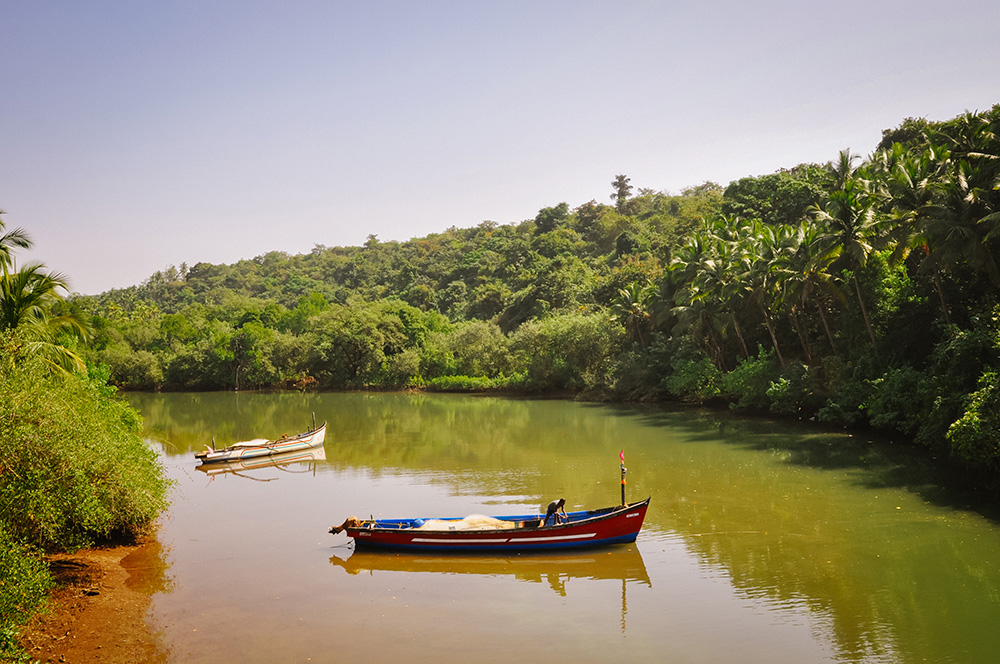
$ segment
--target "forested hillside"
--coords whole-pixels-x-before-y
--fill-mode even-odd
[[[604,399],[677,399],[728,402],[736,407],[813,417],[825,422],[878,427],[950,453],[956,460],[992,474],[1000,474],[1000,318],[1000,110],[1000,106],[939,123],[910,118],[884,134],[866,160],[844,151],[826,164],[804,164],[720,186],[709,182],[674,195],[633,186],[622,174],[597,199],[572,208],[565,201],[540,210],[534,219],[511,225],[488,222],[401,242],[383,242],[373,235],[362,247],[316,247],[308,255],[267,254],[231,265],[196,264],[157,272],[140,286],[72,300],[70,306],[92,325],[92,345],[78,349],[85,360],[110,366],[112,381],[125,389],[372,388],[484,389],[569,393]]]

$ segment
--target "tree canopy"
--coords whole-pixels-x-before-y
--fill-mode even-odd
[[[610,205],[593,200],[571,208],[565,201],[541,208],[535,218],[507,225],[490,221],[394,243],[372,236],[360,247],[317,247],[302,256],[273,252],[229,265],[197,264],[156,272],[141,285],[62,303],[52,310],[75,315],[93,329],[93,341],[81,351],[87,361],[109,366],[113,383],[127,389],[244,389],[262,387],[485,389],[570,392],[596,398],[713,400],[841,424],[883,428],[971,459],[978,428],[993,421],[973,416],[973,405],[991,403],[987,377],[996,372],[1000,239],[998,117],[997,108],[940,122],[905,119],[865,159],[846,149],[824,164],[800,164],[769,174],[743,177],[725,186],[709,182],[675,193],[633,187],[627,175],[614,176]],[[976,362],[953,367],[956,353]]]

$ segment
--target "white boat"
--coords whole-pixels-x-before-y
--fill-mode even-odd
[[[240,459],[223,463],[202,463],[195,468],[209,476],[221,474],[238,474],[244,471],[253,471],[265,468],[280,468],[287,465],[305,462],[326,461],[325,448],[321,445],[311,449],[287,452],[272,455]]]
[[[214,463],[239,461],[251,458],[270,456],[314,448],[323,445],[325,438],[326,421],[321,426],[300,434],[290,436],[286,434],[275,440],[257,439],[236,443],[226,448],[217,450],[213,447],[207,447],[202,451],[195,453],[195,457],[205,463]]]

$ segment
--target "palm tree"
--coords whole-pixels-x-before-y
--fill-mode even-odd
[[[644,284],[633,282],[624,289],[619,289],[619,295],[611,304],[612,319],[621,323],[625,328],[630,340],[644,346],[645,342],[642,331],[649,328],[651,315],[649,311],[649,305],[652,298],[655,294],[655,287],[648,283]]]
[[[825,225],[833,238],[838,260],[845,268],[851,271],[859,304],[872,345],[876,345],[875,337],[860,288],[857,272],[863,268],[873,250],[873,239],[878,225],[871,197],[867,196],[861,181],[851,178],[846,181],[843,188],[831,193],[825,207],[814,206],[813,213],[817,221]]]
[[[6,233],[0,235],[0,268],[4,273],[13,266],[12,248],[18,248],[28,249],[31,245],[31,240],[29,235],[21,228],[16,228]],[[0,220],[0,232],[4,231],[5,225],[1,217]],[[0,209],[0,217],[4,214]]]
[[[833,188],[835,190],[843,189],[848,181],[851,180],[855,173],[854,163],[859,158],[858,155],[851,153],[849,149],[840,151],[838,155],[838,159],[827,166],[827,171],[834,181]]]
[[[11,271],[5,270],[0,279],[0,331],[19,330],[25,334],[27,350],[44,358],[51,366],[69,371],[85,369],[85,365],[79,356],[58,342],[59,337],[64,333],[80,338],[86,337],[86,328],[75,315],[52,316],[52,306],[62,299],[57,290],[67,290],[65,278],[60,274],[50,274],[45,272],[42,264],[32,264],[17,270]]]
[[[668,268],[676,287],[673,294],[673,306],[669,311],[671,319],[675,321],[673,334],[689,333],[703,343],[716,367],[722,368],[721,331],[717,309],[720,303],[711,291],[712,287],[704,279],[706,271],[710,271],[714,261],[715,243],[709,233],[695,233],[677,251]]]
[[[938,200],[925,211],[928,240],[935,250],[944,252],[945,260],[964,259],[973,267],[987,274],[994,286],[1000,287],[1000,271],[991,246],[1000,238],[1000,210],[994,208],[989,194],[996,183],[992,181],[984,182],[984,172],[972,168],[966,160],[960,160],[946,179],[940,184]]]
[[[920,249],[925,253],[920,265],[921,269],[931,269],[943,316],[947,324],[951,325],[951,318],[942,286],[940,264],[941,252],[932,250],[928,240],[928,221],[933,218],[935,198],[945,165],[949,162],[949,152],[931,143],[921,155],[901,155],[886,176],[886,195],[891,203],[891,212],[894,223],[886,236],[894,247],[892,259],[898,261],[906,258],[913,249]]]
[[[696,276],[701,292],[716,299],[729,312],[731,321],[739,342],[743,357],[748,359],[749,351],[737,313],[743,308],[746,291],[740,280],[741,266],[745,258],[743,245],[739,239],[752,232],[752,226],[737,217],[728,217],[723,215],[708,223],[706,228],[707,236],[711,239],[712,259],[704,262]]]
[[[611,195],[611,199],[616,201],[616,209],[620,212],[622,212],[626,201],[631,193],[632,187],[629,183],[631,179],[624,175],[619,174],[611,184],[615,191]]]
[[[814,223],[804,219],[793,231],[794,249],[787,266],[787,277],[783,283],[790,303],[790,315],[798,333],[807,357],[811,361],[811,353],[807,338],[800,326],[798,315],[806,310],[806,305],[811,295],[828,294],[839,296],[840,292],[833,284],[833,275],[828,270],[833,260],[833,248],[829,237]],[[816,306],[832,351],[837,354],[834,338],[824,312],[824,305],[821,299],[817,298]]]
[[[69,371],[85,369],[84,364],[80,357],[57,341],[64,333],[83,339],[86,335],[86,327],[74,314],[52,316],[53,305],[62,300],[59,290],[68,290],[65,277],[57,273],[47,273],[41,264],[32,264],[18,270],[13,255],[12,248],[31,248],[30,236],[22,229],[18,228],[0,235],[0,332],[18,330],[24,335],[24,347],[28,352],[42,356],[51,366]],[[0,232],[6,227],[0,219]]]
[[[786,368],[786,362],[780,348],[771,312],[772,307],[780,306],[781,283],[783,278],[783,265],[787,243],[782,227],[772,226],[756,220],[752,226],[752,233],[743,238],[743,269],[740,280],[745,290],[757,305],[760,311],[782,369]]]

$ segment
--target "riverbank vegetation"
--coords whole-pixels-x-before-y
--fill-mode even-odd
[[[939,122],[911,118],[888,130],[866,159],[845,150],[825,164],[803,164],[721,185],[708,182],[675,194],[634,187],[626,175],[615,176],[608,199],[541,208],[535,218],[508,225],[489,221],[401,242],[383,242],[373,235],[361,247],[316,247],[304,256],[274,252],[230,265],[195,264],[159,270],[141,285],[93,296],[57,297],[65,279],[37,265],[16,269],[11,252],[28,244],[19,229],[0,236],[0,472],[0,615],[0,652],[11,643],[12,627],[44,597],[48,576],[38,561],[39,551],[80,546],[144,526],[165,503],[165,483],[155,459],[139,438],[137,414],[114,398],[114,387],[134,390],[323,389],[418,389],[554,394],[613,400],[677,399],[816,420],[830,425],[877,428],[934,451],[981,481],[1000,479],[1000,108]]]
[[[155,273],[140,286],[72,300],[72,310],[95,327],[94,343],[85,353],[89,361],[110,366],[112,382],[126,389],[393,388],[568,393],[603,399],[681,399],[805,417],[836,425],[877,427],[930,447],[985,475],[1000,475],[997,369],[1000,364],[1000,229],[1000,107],[938,123],[910,118],[888,131],[866,160],[846,150],[826,164],[805,164],[720,186],[709,182],[675,194],[634,188],[624,174],[614,178],[609,205],[593,200],[571,209],[566,202],[541,209],[534,219],[507,226],[488,221],[402,242],[383,242],[373,235],[360,247],[317,247],[305,256],[274,252],[230,265],[183,265]]]
[[[141,422],[139,414],[116,395],[117,389],[107,383],[107,369],[86,367],[74,348],[86,342],[86,325],[71,313],[55,311],[64,282],[39,264],[17,268],[11,250],[28,246],[27,236],[19,228],[6,234],[0,221],[0,463],[0,661],[28,660],[17,644],[18,629],[42,605],[53,582],[43,556],[47,552],[70,551],[102,542],[134,539],[166,505],[168,484],[155,452],[140,438]]]

